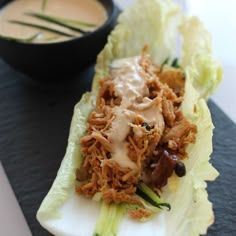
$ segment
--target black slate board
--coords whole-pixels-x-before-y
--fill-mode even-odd
[[[41,202],[51,185],[58,169],[65,152],[70,124],[74,106],[80,98],[83,92],[90,89],[93,67],[78,75],[77,79],[66,84],[58,85],[52,89],[52,86],[33,86],[24,76],[17,73],[0,60],[0,158],[2,162],[30,228],[34,236],[47,236],[51,235],[43,229],[35,219],[36,212]],[[216,218],[215,223],[208,231],[208,236],[231,236],[236,235],[236,215],[235,211],[236,197],[236,174],[235,170],[236,164],[236,126],[211,100],[209,104],[215,126],[214,137],[214,152],[212,156],[212,162],[221,174],[219,178],[213,183],[209,183],[209,198],[213,202]]]

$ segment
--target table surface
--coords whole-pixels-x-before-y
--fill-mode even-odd
[[[74,105],[78,100],[83,90],[89,90],[90,83],[85,79],[71,86],[65,86],[63,90],[51,91],[40,90],[27,84],[19,74],[15,72],[0,60],[0,92],[1,96],[0,107],[0,124],[1,129],[0,152],[2,161],[21,207],[34,235],[50,235],[39,229],[32,210],[36,210],[40,201],[44,196],[54,177],[60,162],[56,157],[60,159],[63,155]],[[216,215],[222,215],[224,211],[228,211],[229,215],[224,217],[223,232],[221,228],[221,221],[217,218],[216,223],[210,231],[208,235],[236,235],[235,222],[235,213],[231,208],[236,202],[229,196],[235,196],[235,188],[227,189],[229,182],[236,182],[235,175],[232,171],[235,164],[233,158],[235,154],[236,132],[234,121],[236,124],[236,98],[234,90],[236,83],[234,76],[236,72],[236,48],[234,44],[236,40],[236,25],[231,23],[236,21],[236,15],[233,11],[236,5],[236,1],[228,0],[227,5],[222,1],[214,1],[214,9],[212,9],[213,0],[202,0],[196,1],[190,0],[185,7],[189,13],[199,15],[213,36],[213,44],[216,57],[221,61],[224,69],[224,80],[212,98],[219,108],[212,103],[209,104],[214,115],[213,120],[218,124],[214,141],[217,146],[213,156],[216,166],[223,174],[216,183],[209,186],[209,191],[216,194],[210,196],[225,200],[224,204],[214,199],[219,206],[215,206]],[[0,191],[0,199],[6,199],[10,201],[0,201],[0,211],[9,213],[10,205],[15,205],[14,220],[15,234],[9,233],[6,221],[0,220],[1,235],[11,236],[12,235],[25,236],[30,234],[24,221],[23,215],[20,213],[12,191],[9,186]],[[34,178],[34,173],[40,171],[39,166],[34,166],[31,170],[23,169],[19,163],[15,165],[18,155],[22,157],[22,161],[27,167],[38,164],[38,158],[52,158],[51,163],[45,171]],[[8,184],[0,167],[0,186],[7,186]],[[134,0],[118,0],[118,4],[123,8],[129,5]],[[223,155],[228,157],[225,162],[226,168],[216,161],[217,157],[222,158]],[[92,68],[79,76],[85,78],[92,77]],[[30,181],[32,178],[40,183],[33,188]],[[37,196],[37,201],[29,200],[29,196]],[[23,181],[25,187],[21,188],[19,180]],[[228,192],[223,196],[219,195],[224,191]],[[55,137],[57,137],[56,147],[54,147]],[[46,176],[47,181],[40,180]],[[36,142],[32,146],[32,138]],[[27,163],[23,157],[28,157]],[[11,217],[11,213],[4,215]],[[232,123],[227,117],[231,117]],[[227,116],[220,111],[226,112]],[[37,188],[42,190],[38,193]],[[18,176],[19,169],[21,177]],[[60,121],[59,117],[64,117]],[[42,147],[47,147],[45,151]],[[33,195],[31,191],[36,191]],[[217,17],[220,13],[221,17]]]

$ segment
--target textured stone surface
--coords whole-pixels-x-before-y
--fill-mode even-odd
[[[215,214],[215,223],[209,230],[207,235],[212,236],[231,236],[236,235],[236,213],[235,209],[236,199],[236,170],[235,172],[236,164],[236,125],[210,100],[209,105],[212,115],[213,122],[215,126],[213,141],[214,149],[211,162],[220,173],[220,175],[215,182],[208,184],[209,199],[213,202],[213,206]],[[233,106],[232,109],[236,109]]]
[[[65,85],[45,86],[32,84],[23,76],[15,72],[0,60],[0,158],[2,162],[25,216],[34,236],[46,236],[51,235],[42,229],[35,218],[36,211],[51,185],[54,179],[65,151],[71,118],[73,113],[73,107],[80,98],[83,92],[90,89],[91,78],[94,70],[86,71],[78,76],[77,81],[69,82]],[[236,163],[236,126],[213,102],[209,102],[215,127],[214,144],[214,152],[212,156],[212,162],[222,175],[213,183],[209,183],[209,198],[213,202],[216,218],[214,226],[211,227],[207,235],[210,236],[227,236],[236,235],[236,217],[235,213],[236,179],[235,169]]]

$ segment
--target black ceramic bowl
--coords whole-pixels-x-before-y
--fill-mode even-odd
[[[17,70],[29,76],[33,79],[48,82],[64,79],[68,79],[95,61],[97,55],[106,43],[107,37],[108,35],[115,25],[118,14],[118,10],[112,0],[99,0],[107,11],[108,15],[107,21],[100,27],[96,30],[84,36],[61,42],[46,43],[38,44],[11,41],[9,40],[0,38],[0,55],[8,65],[9,64]],[[0,0],[0,9],[10,0]]]

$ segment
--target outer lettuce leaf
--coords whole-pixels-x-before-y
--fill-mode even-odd
[[[149,48],[149,52],[156,63],[161,63],[168,57],[172,60],[176,50],[176,35],[180,21],[182,22],[180,27],[183,39],[181,66],[186,72],[185,96],[181,108],[185,115],[198,126],[197,142],[188,148],[189,157],[185,162],[187,170],[187,175],[180,179],[173,176],[169,179],[168,183],[163,192],[163,199],[171,204],[172,210],[168,212],[162,211],[150,221],[143,223],[137,222],[126,216],[121,224],[118,235],[129,236],[135,232],[136,236],[146,235],[161,236],[193,236],[206,233],[207,228],[213,221],[212,204],[207,200],[206,180],[214,180],[218,174],[209,162],[209,157],[212,151],[212,133],[213,127],[210,114],[206,104],[202,97],[207,97],[214,89],[220,80],[221,70],[219,66],[213,59],[209,39],[200,22],[194,18],[186,18],[182,21],[182,16],[178,10],[178,6],[169,1],[153,0],[138,0],[131,8],[121,14],[118,25],[111,34],[105,47],[98,57],[92,93],[85,95],[75,108],[70,131],[67,151],[52,187],[42,204],[38,212],[37,217],[40,223],[51,232],[56,235],[77,236],[90,236],[95,228],[99,213],[100,204],[78,195],[74,192],[75,168],[80,165],[81,159],[79,140],[85,131],[85,122],[94,105],[95,96],[99,90],[98,82],[109,72],[109,65],[114,59],[138,55],[146,43]]]
[[[206,31],[204,27],[200,21],[197,17],[191,17],[183,20],[182,24],[180,26],[180,31],[182,34],[182,39],[183,37],[181,64],[190,75],[193,84],[196,90],[199,92],[200,96],[206,99],[209,95],[213,93],[219,84],[222,78],[222,69],[219,63],[213,58],[212,51],[212,46],[210,34]]]
[[[85,93],[80,102],[76,105],[74,109],[74,113],[71,125],[67,148],[65,156],[62,162],[56,178],[47,196],[42,203],[38,212],[37,217],[39,221],[49,218],[54,217],[61,217],[57,209],[68,199],[71,186],[74,186],[75,180],[75,173],[76,169],[82,161],[80,153],[80,146],[78,145],[80,138],[84,135],[86,128],[86,121],[88,116],[92,110],[94,106],[95,102],[95,97],[89,93]]]
[[[162,198],[171,203],[172,209],[167,219],[172,223],[170,228],[169,226],[167,235],[193,236],[201,234],[206,234],[206,231],[209,225],[213,223],[214,217],[212,209],[212,204],[207,200],[206,184],[205,180],[212,181],[218,176],[218,173],[209,162],[209,157],[212,152],[212,144],[213,126],[210,113],[206,103],[204,99],[194,100],[197,107],[197,111],[195,116],[189,116],[189,111],[185,114],[191,121],[197,125],[198,130],[196,143],[188,146],[188,151],[189,158],[184,161],[187,171],[187,175],[180,179],[178,179],[176,191],[170,190],[174,186],[170,186],[171,178],[165,189]],[[187,90],[186,96],[195,92],[192,86],[192,89]],[[182,107],[186,106],[183,102]],[[187,86],[188,82],[189,78],[187,78]],[[192,106],[192,111],[194,110]]]

